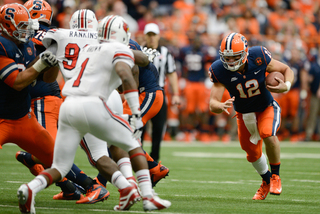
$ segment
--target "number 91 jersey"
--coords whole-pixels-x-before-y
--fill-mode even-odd
[[[248,53],[247,61],[244,73],[234,72],[228,70],[224,68],[223,64],[220,59],[216,61],[209,67],[209,75],[212,82],[217,82],[221,83],[225,86],[229,93],[231,97],[235,96],[234,106],[235,110],[240,113],[261,112],[271,104],[273,100],[271,93],[266,89],[265,81],[266,69],[271,60],[271,55],[269,51],[264,47],[260,46],[257,46],[249,48]]]
[[[95,31],[84,31],[65,29],[52,29],[47,32],[42,41],[43,45],[47,48],[55,41],[58,45],[56,54],[55,54],[59,62],[59,66],[62,73],[65,81],[66,81],[73,77],[75,73],[75,69],[78,59],[80,50],[84,47],[91,44],[98,44],[98,39],[97,41],[98,33]]]
[[[77,65],[75,69],[76,71],[75,75],[69,80],[65,83],[62,93],[65,96],[90,96],[99,97],[106,101],[113,90],[119,87],[122,83],[121,79],[114,69],[114,66],[119,62],[123,62],[130,66],[130,71],[134,64],[134,58],[133,53],[128,46],[118,42],[109,42],[96,45],[89,45],[83,48],[80,52]]]

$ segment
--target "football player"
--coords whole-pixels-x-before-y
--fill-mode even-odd
[[[50,71],[45,72],[42,77],[44,81],[51,81],[55,79],[58,72],[57,61],[54,55],[49,51],[44,52],[41,56],[39,60],[36,60],[36,51],[34,47],[34,43],[30,40],[34,32],[34,28],[38,27],[37,22],[33,22],[27,9],[21,4],[14,3],[2,6],[0,10],[0,26],[1,30],[0,41],[0,80],[0,103],[0,146],[9,142],[17,144],[21,148],[35,155],[46,167],[51,167],[53,156],[54,139],[50,135],[38,122],[30,107],[31,100],[28,87],[40,74],[43,71],[50,67]]]
[[[35,194],[63,177],[70,170],[76,151],[76,149],[81,139],[86,133],[90,133],[95,136],[108,142],[113,145],[119,146],[128,152],[130,156],[133,168],[137,176],[143,199],[143,206],[144,210],[157,210],[170,207],[171,202],[161,199],[153,193],[151,183],[147,162],[143,151],[139,143],[134,137],[137,128],[138,121],[141,121],[139,106],[139,100],[137,86],[132,76],[131,69],[134,64],[134,57],[132,51],[124,44],[114,41],[114,38],[107,38],[109,27],[108,19],[103,19],[99,24],[99,34],[98,38],[102,44],[94,45],[90,45],[83,47],[77,59],[79,61],[75,69],[75,74],[71,79],[66,82],[62,92],[67,97],[61,107],[59,119],[59,125],[52,168],[47,170],[43,173],[27,184],[23,184],[19,189],[21,205],[29,211],[35,212],[34,203],[34,198]],[[113,208],[116,210],[128,210],[140,197],[135,186],[127,185],[127,181],[118,170],[117,172],[113,174],[111,179],[115,185],[116,181],[119,187],[124,186],[119,189],[120,195],[120,203]],[[133,114],[130,124],[121,117],[111,111],[106,103],[106,101],[114,89],[116,89],[122,83],[124,95],[129,104],[131,110]],[[105,177],[109,177],[106,167],[111,167],[106,164],[106,153],[102,157],[97,160],[96,167]],[[99,154],[107,152],[102,144],[89,140],[88,145],[92,150],[92,154]],[[125,21],[122,18],[120,27],[126,25]],[[67,139],[68,145],[63,144]]]
[[[224,112],[229,113],[227,109],[233,105],[236,112],[238,128],[238,134],[241,147],[247,154],[247,159],[253,166],[262,178],[262,183],[252,200],[264,200],[269,192],[276,195],[280,195],[282,191],[281,180],[279,176],[280,162],[280,145],[276,133],[280,125],[280,108],[277,102],[273,98],[270,92],[281,93],[289,91],[294,79],[293,71],[286,65],[272,58],[270,53],[265,47],[257,46],[249,48],[245,37],[238,33],[230,33],[222,40],[220,48],[220,60],[215,61],[209,69],[209,74],[212,82],[214,82],[211,90],[210,105],[210,111],[216,113],[220,113]],[[285,76],[285,81],[275,78],[280,83],[276,86],[266,86],[265,81],[265,73],[275,72],[276,71],[280,72]],[[225,88],[229,91],[231,98],[224,102],[220,102]],[[262,140],[265,143],[266,151],[272,172],[269,171],[266,158],[262,151]]]
[[[55,139],[57,134],[59,111],[60,107],[63,101],[60,95],[60,89],[57,81],[50,83],[42,82],[41,74],[30,87],[31,103],[31,107],[36,115],[38,121],[51,135]],[[60,182],[55,183],[62,189],[62,192],[54,196],[53,199],[58,200],[78,200],[77,203],[94,203],[105,200],[109,196],[109,192],[102,186],[94,180],[89,177],[75,165],[73,164],[71,171],[66,176],[69,180],[65,178]],[[42,43],[43,38],[50,29],[51,21],[53,13],[51,6],[46,1],[40,0],[35,1],[33,0],[29,0],[24,5],[28,10],[32,19],[39,20],[39,30],[36,31],[32,40],[35,44],[37,55],[39,55],[46,49]],[[19,151],[16,155],[17,160],[29,167],[31,171],[35,171],[35,168],[39,170],[33,175],[38,175],[40,170],[41,171],[45,170],[37,165],[40,165],[34,163],[38,162],[37,158],[27,152]],[[87,193],[87,197],[91,197],[95,195],[94,200],[87,201],[75,185],[70,180],[76,183],[81,191]],[[99,195],[94,193],[99,192]]]

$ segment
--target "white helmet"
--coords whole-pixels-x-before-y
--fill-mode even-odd
[[[99,42],[106,41],[118,41],[128,46],[131,34],[129,31],[129,28],[127,22],[120,16],[115,15],[111,15],[104,18],[100,21],[99,20],[98,29],[98,36]]]
[[[76,10],[78,11],[74,12],[71,18],[69,23],[70,27],[70,29],[87,30],[97,31],[98,23],[98,22],[94,13],[94,12],[88,9],[82,9],[80,10]]]

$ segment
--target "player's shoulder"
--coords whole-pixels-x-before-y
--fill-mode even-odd
[[[10,40],[1,36],[0,37],[0,55],[10,57],[8,58],[13,58],[15,57],[16,49],[17,51],[17,46]]]
[[[223,65],[222,61],[219,59],[217,59],[217,60],[213,62],[209,68],[209,74],[211,81],[215,82],[219,81],[220,82],[223,77],[228,71]]]
[[[251,61],[258,66],[265,64],[269,64],[269,61],[270,63],[272,56],[271,58],[271,53],[263,46],[252,46],[254,47],[250,47],[248,53],[249,53],[248,58],[249,63]]]
[[[217,73],[221,71],[225,70],[225,69],[221,60],[219,59],[218,59],[214,61],[211,65],[209,69],[212,73],[213,72]]]

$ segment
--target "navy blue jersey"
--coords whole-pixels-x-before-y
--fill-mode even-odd
[[[206,79],[207,75],[206,76],[207,72],[205,68],[205,64],[208,60],[207,52],[206,47],[203,46],[202,48],[198,50],[193,50],[195,49],[191,46],[186,46],[188,47],[183,47],[180,52],[179,60],[183,66],[184,70],[183,72],[184,72],[183,76],[192,82],[202,82]]]
[[[35,85],[30,85],[30,94],[32,99],[34,98],[46,96],[50,95],[52,96],[56,96],[60,98],[61,98],[59,85],[58,85],[57,81],[55,81],[51,83],[47,83],[42,80],[43,78],[43,74],[39,75],[36,81]],[[40,27],[38,31],[36,31],[32,40],[35,44],[36,50],[38,55],[43,52],[46,48],[42,45],[42,40],[46,33],[50,28],[40,24]]]
[[[17,73],[22,71],[26,69],[31,62],[35,59],[36,55],[34,45],[32,41],[22,44],[18,46],[10,40],[0,36],[0,101],[0,118],[5,119],[18,119],[24,116],[29,112],[30,108],[30,97],[28,87],[27,87],[20,91],[16,91],[12,87],[14,83]]]
[[[138,89],[140,93],[144,92],[154,92],[158,90],[163,90],[159,85],[159,74],[155,66],[150,62],[146,67],[139,67],[139,84]],[[141,48],[139,44],[131,39],[129,44],[131,49],[134,50],[140,50],[141,52]]]
[[[311,63],[311,67],[310,68],[309,73],[313,78],[313,79],[310,85],[310,90],[313,95],[316,95],[320,84],[320,63],[319,63],[316,61],[315,61]]]
[[[235,96],[235,101],[233,102],[235,110],[240,113],[259,112],[263,111],[272,103],[273,99],[272,95],[266,88],[265,82],[266,70],[267,66],[271,60],[271,55],[269,51],[265,48],[261,46],[250,47],[244,74],[233,72],[226,69],[220,59],[213,63],[209,69],[209,74],[213,82],[217,82],[221,83],[225,86],[229,93],[231,97]]]

